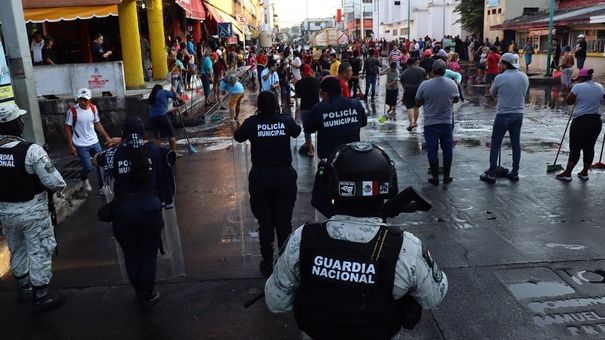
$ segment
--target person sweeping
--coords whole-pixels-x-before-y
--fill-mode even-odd
[[[604,94],[602,85],[592,81],[593,69],[582,68],[574,81],[578,80],[578,84],[573,87],[566,99],[568,105],[575,105],[572,115],[573,120],[571,124],[569,145],[570,151],[568,162],[564,171],[554,177],[563,181],[572,181],[572,172],[580,157],[581,150],[583,154],[583,169],[576,175],[583,181],[589,181],[588,170],[590,169],[595,153],[594,149],[596,141],[601,132],[602,126],[600,107],[600,103]]]

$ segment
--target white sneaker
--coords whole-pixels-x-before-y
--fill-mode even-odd
[[[82,181],[82,187],[85,191],[90,192],[92,191],[92,188],[88,179]]]

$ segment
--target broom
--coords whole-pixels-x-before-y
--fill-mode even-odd
[[[501,147],[500,145],[498,160],[498,164],[496,172],[496,177],[500,178],[505,177],[509,173],[509,169],[501,166]],[[483,172],[487,175],[489,174],[489,169],[488,169]]]
[[[547,172],[551,172],[563,170],[563,167],[559,164],[556,163],[566,134],[575,108],[575,104],[569,115],[568,121],[565,128],[558,150],[556,154],[555,159],[552,165],[547,165]]]
[[[605,136],[604,136],[601,149],[599,161],[590,166],[592,167],[590,168],[597,169],[605,169],[605,163],[602,162],[603,153],[603,149],[605,145]]]

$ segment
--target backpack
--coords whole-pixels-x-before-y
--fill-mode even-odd
[[[77,120],[77,111],[75,107],[76,106],[71,106],[70,109],[72,116],[72,130],[75,135],[79,138],[79,136],[76,131],[75,129],[75,125]],[[93,117],[97,115],[97,111],[95,105],[94,105],[91,103],[89,103],[89,105],[93,113]]]

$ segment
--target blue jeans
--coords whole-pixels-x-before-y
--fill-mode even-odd
[[[448,124],[437,124],[433,125],[424,126],[424,134],[427,147],[427,152],[428,160],[438,160],[438,150],[440,145],[442,150],[444,159],[451,159],[453,156],[453,142],[452,125]]]
[[[179,95],[179,97],[182,93],[182,87],[181,85],[182,83],[180,75],[179,77],[172,77],[171,80],[171,84]]]
[[[501,144],[505,134],[508,131],[512,147],[513,155],[513,162],[511,175],[516,176],[518,175],[521,153],[520,138],[520,134],[523,118],[523,113],[510,113],[508,114],[497,114],[493,124],[493,128],[490,151],[490,165],[489,174],[491,177],[495,177],[497,169],[497,162]]]
[[[586,57],[578,57],[577,59],[576,57],[577,65],[578,70],[584,67],[584,62],[585,64]]]
[[[377,77],[376,75],[367,75],[366,78],[366,82],[365,93],[366,97],[369,96],[369,92],[370,86],[371,84],[372,96],[373,98],[375,94],[375,92]]]
[[[142,63],[144,78],[145,81],[150,81],[149,71],[148,67],[149,63],[149,61],[148,59],[144,59],[142,62]]]
[[[88,174],[93,170],[93,166],[92,162],[91,157],[103,150],[98,142],[94,144],[89,146],[75,146],[78,156],[80,159],[83,167],[80,172],[80,179],[84,180],[88,179]],[[97,166],[97,174],[99,186],[102,187],[103,183],[101,169]]]

